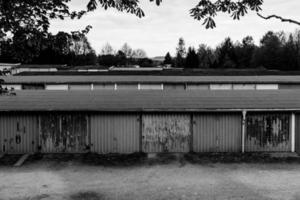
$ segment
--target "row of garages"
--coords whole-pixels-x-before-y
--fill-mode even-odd
[[[252,112],[244,113],[240,112],[174,113],[119,113],[59,112],[27,113],[17,112],[0,114],[0,137],[1,153],[9,153],[13,154],[38,152],[49,153],[76,153],[93,152],[101,154],[118,153],[125,154],[137,152],[153,153],[164,152],[283,152],[300,151],[300,115],[289,112]]]

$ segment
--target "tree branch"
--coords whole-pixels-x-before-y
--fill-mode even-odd
[[[296,21],[294,20],[281,17],[282,16],[274,15],[266,16],[266,17],[262,15],[259,13],[257,13],[258,16],[266,20],[268,20],[272,18],[275,18],[281,20],[282,22],[286,22],[296,24],[300,26],[300,22],[298,21]]]

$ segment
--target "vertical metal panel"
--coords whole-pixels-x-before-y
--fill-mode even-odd
[[[92,151],[102,154],[115,153],[120,153],[124,154],[138,152],[140,151],[140,117],[134,114],[103,114],[99,115],[91,115],[91,133]]]
[[[93,87],[94,90],[114,90],[115,88],[115,84],[94,84]]]
[[[69,90],[87,90],[85,91],[91,90],[91,85],[76,85],[73,84],[69,85]]]
[[[87,129],[87,124],[88,122],[86,116],[82,114],[49,114],[45,115],[41,115],[41,127],[40,129],[41,133],[40,140],[40,144],[42,148],[42,152],[47,153],[79,153],[84,152],[89,144],[89,139]]]
[[[256,88],[255,84],[233,84],[233,90],[255,90],[255,86]]]
[[[198,152],[241,152],[241,134],[242,118],[241,114],[224,114],[220,113],[212,114],[206,113],[208,114],[197,114],[193,116],[193,151]]]
[[[185,90],[185,84],[164,84],[164,90]]]
[[[300,114],[296,114],[295,121],[295,149],[298,154],[300,154]]]
[[[280,90],[283,89],[288,89],[299,90],[300,88],[300,84],[279,84],[279,88]]]
[[[142,125],[142,147],[143,151],[148,153],[167,152],[190,152],[191,126],[190,115],[176,114],[152,114],[150,115],[143,115],[142,120],[143,120]]]
[[[282,113],[247,113],[246,127],[247,125],[246,138],[245,151],[250,152],[287,152],[291,151],[290,123],[290,114]]]
[[[38,117],[33,115],[15,114],[2,114],[0,117],[0,143],[1,147],[0,152],[10,153],[14,154],[31,153],[37,151],[38,142],[37,138],[38,132]]]
[[[140,84],[140,90],[163,90],[162,84],[146,84],[142,83],[144,84]]]
[[[186,89],[189,90],[209,90],[209,85],[201,84],[188,84]]]
[[[138,84],[117,84],[117,90],[138,90]]]

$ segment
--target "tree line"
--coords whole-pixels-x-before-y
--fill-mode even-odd
[[[222,69],[242,69],[259,68],[281,70],[285,71],[290,70],[300,70],[300,30],[296,30],[294,33],[276,32],[268,31],[260,40],[259,46],[255,44],[253,37],[249,36],[242,39],[242,41],[233,42],[231,38],[227,38],[220,44],[216,48],[212,48],[204,44],[200,44],[196,50],[194,47],[188,47],[186,50],[184,38],[180,38],[176,49],[176,55],[172,58],[169,52],[165,55],[164,65],[169,65],[174,67],[185,68]]]

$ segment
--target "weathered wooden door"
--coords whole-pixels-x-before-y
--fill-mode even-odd
[[[143,152],[151,153],[166,152],[190,152],[191,130],[191,123],[189,115],[173,114],[164,115],[162,114],[150,114],[142,116],[142,146]]]
[[[241,138],[242,134],[241,127],[242,126],[241,122],[242,118],[241,114],[227,114],[218,113],[214,114],[198,114],[194,115],[193,120],[193,151],[198,152],[237,152],[241,151]]]
[[[10,114],[0,115],[0,142],[1,148],[0,152],[7,153],[15,154],[32,153],[37,150],[38,142],[37,137],[38,139],[38,120],[37,116],[20,114],[18,115]]]
[[[49,114],[41,116],[41,129],[40,143],[42,148],[42,152],[49,153],[79,153],[83,152],[88,148],[89,144],[89,140],[87,128],[87,117],[82,114],[62,114],[64,115],[56,114]]]

